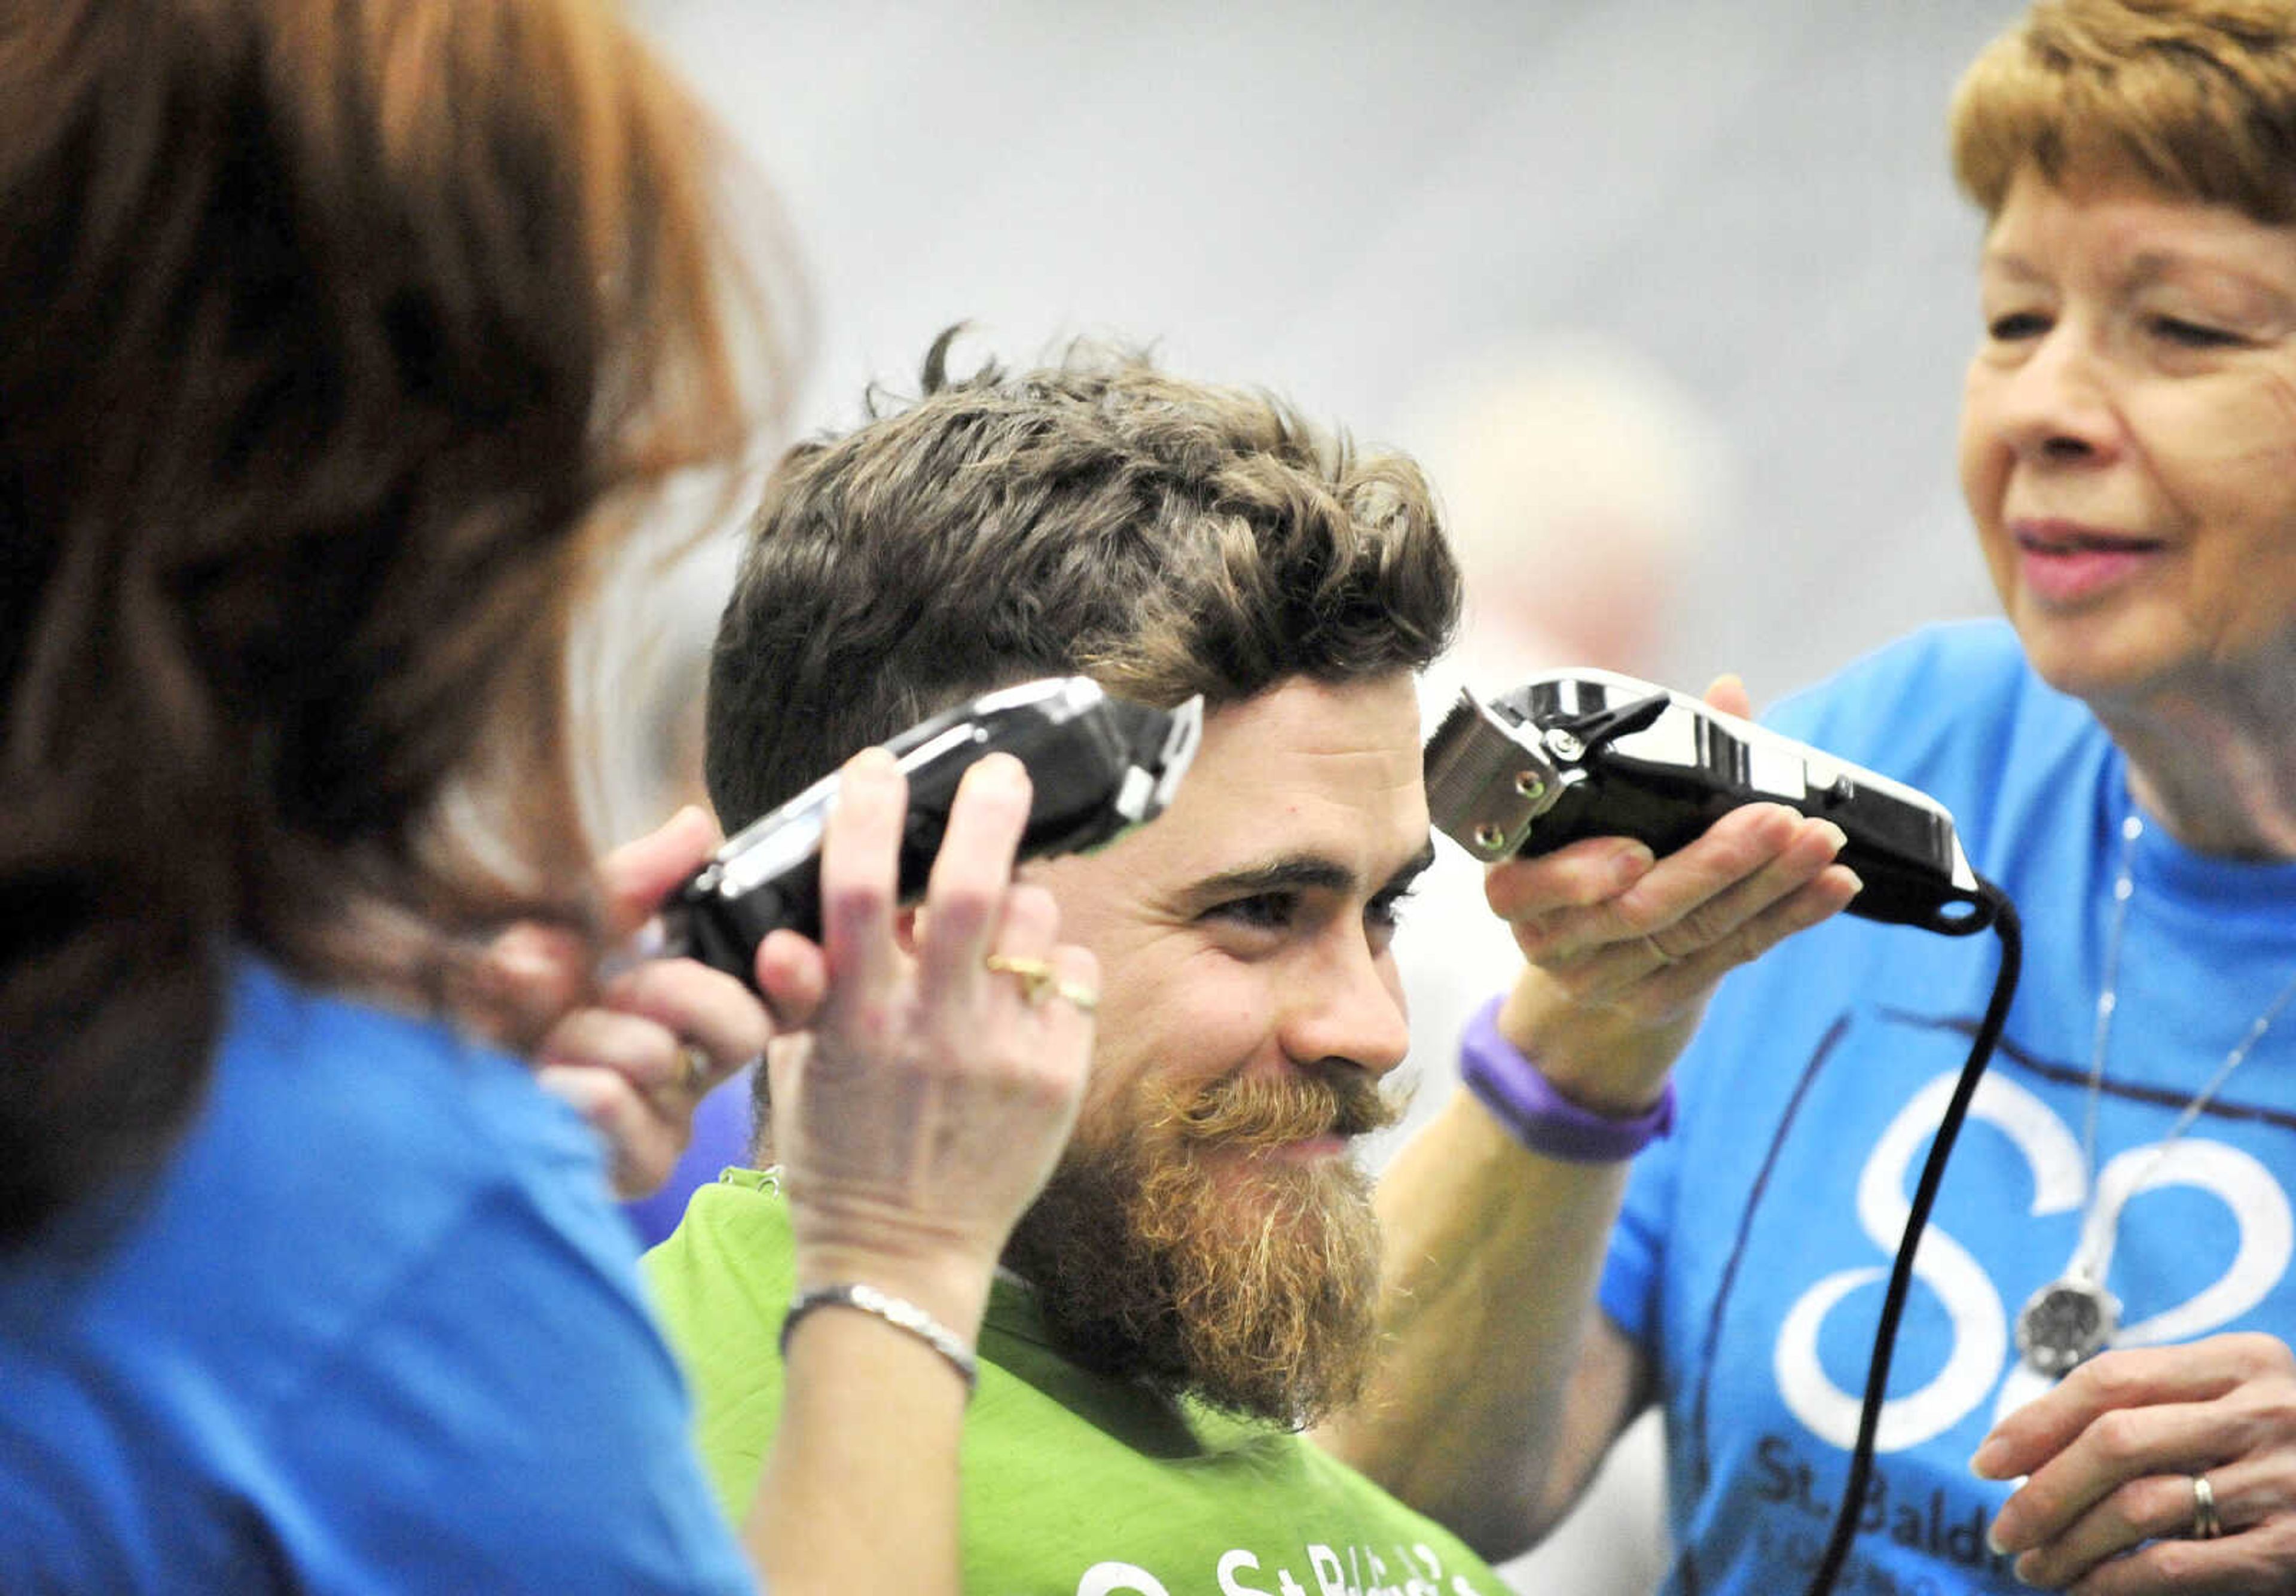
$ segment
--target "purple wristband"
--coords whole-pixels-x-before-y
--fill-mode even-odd
[[[1616,1119],[1592,1112],[1563,1098],[1540,1072],[1535,1061],[1507,1041],[1494,1023],[1501,1000],[1494,999],[1479,1009],[1465,1029],[1461,1041],[1461,1074],[1465,1085],[1525,1148],[1546,1156],[1575,1163],[1615,1163],[1629,1158],[1672,1128],[1677,1098],[1670,1080],[1658,1102],[1642,1115]]]

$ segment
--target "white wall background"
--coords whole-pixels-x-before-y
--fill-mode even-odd
[[[1738,668],[1764,702],[1915,621],[1990,604],[1963,525],[1950,457],[1960,367],[1974,337],[1974,224],[1944,171],[1943,106],[1957,69],[2017,9],[2005,0],[1463,0],[1409,5],[1238,0],[652,0],[640,13],[765,167],[790,212],[816,295],[817,359],[796,418],[807,429],[846,422],[865,379],[906,380],[935,331],[959,318],[979,325],[978,350],[1020,361],[1079,331],[1152,339],[1183,374],[1269,385],[1365,437],[1413,448],[1406,425],[1431,375],[1491,346],[1571,331],[1613,340],[1670,372],[1726,429],[1740,489],[1717,525],[1663,662],[1682,681]]]
[[[1077,332],[1152,340],[1183,374],[1271,386],[1361,436],[1435,456],[1442,440],[1415,436],[1445,372],[1500,349],[1568,335],[1609,344],[1666,374],[1716,425],[1728,467],[1644,673],[1694,688],[1723,668],[1744,673],[1759,705],[1916,622],[1991,605],[1960,511],[1951,448],[1961,366],[1977,333],[1972,274],[1978,229],[1945,172],[1942,114],[1958,68],[2021,8],[2004,0],[1436,0],[1428,3],[1068,0],[651,0],[639,12],[766,169],[785,204],[814,287],[817,355],[795,413],[801,432],[849,422],[865,380],[906,385],[933,333],[960,318],[978,325],[977,352],[1023,362]],[[1595,1547],[1511,1568],[1523,1588],[1589,1595],[1618,1587],[1588,1568],[1619,1561],[1635,1582],[1652,1560],[1647,1535],[1608,1528]],[[1627,1501],[1647,1512],[1648,1440]]]

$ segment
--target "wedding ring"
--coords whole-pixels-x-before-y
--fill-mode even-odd
[[[2202,1540],[2218,1538],[2223,1533],[2221,1521],[2218,1513],[2213,1488],[2204,1473],[2191,1476],[2194,1511],[2190,1539]]]
[[[1061,980],[1049,962],[1034,958],[991,954],[984,959],[985,967],[992,972],[1013,975],[1020,981],[1022,998],[1031,1008],[1039,1007],[1048,998],[1057,996],[1087,1015],[1097,1009],[1099,993],[1079,983]]]
[[[679,1083],[689,1094],[698,1098],[704,1093],[709,1085],[711,1072],[711,1061],[701,1048],[691,1043],[685,1043],[680,1046]]]

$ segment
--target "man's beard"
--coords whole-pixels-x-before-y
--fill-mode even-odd
[[[1394,1123],[1401,1110],[1364,1071],[1343,1065],[1286,1080],[1227,1076],[1180,1098],[1125,1103],[1098,1119],[1121,1122],[1113,1136],[1097,1125],[1084,1126],[1041,1197],[1022,1217],[1005,1251],[1005,1263],[1033,1285],[1053,1343],[1077,1363],[1289,1426],[1304,1427],[1361,1393],[1374,1351],[1379,1273],[1378,1231],[1365,1174],[1344,1156],[1297,1163],[1269,1155],[1281,1145],[1325,1134],[1357,1135]]]

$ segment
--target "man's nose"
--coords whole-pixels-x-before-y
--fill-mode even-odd
[[[1319,944],[1319,956],[1287,1002],[1284,1043],[1287,1054],[1299,1064],[1339,1060],[1381,1076],[1400,1065],[1409,1049],[1407,1016],[1399,978],[1390,957],[1358,929],[1337,929]]]

